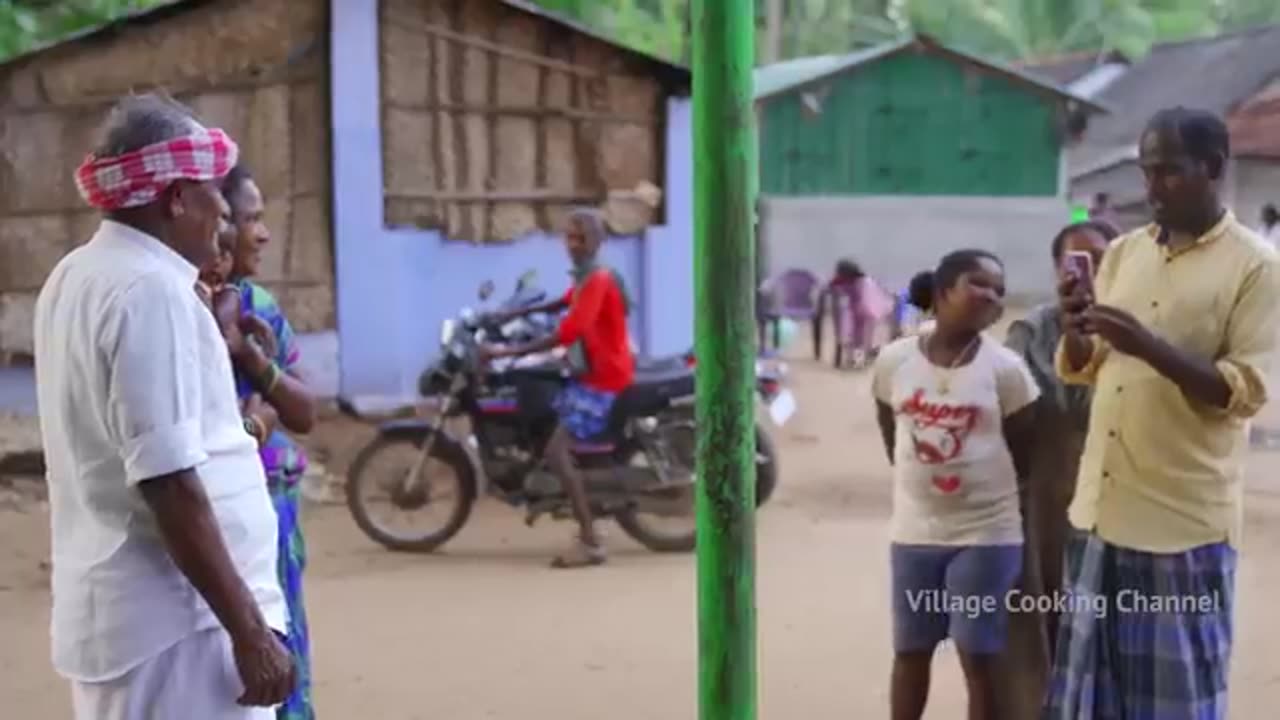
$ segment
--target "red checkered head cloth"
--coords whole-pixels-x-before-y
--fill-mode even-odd
[[[222,178],[234,167],[238,159],[238,146],[224,131],[214,128],[202,128],[192,134],[157,143],[115,157],[100,157],[90,154],[76,171],[75,180],[82,198],[93,207],[106,211],[142,206],[154,201],[164,189],[177,180],[204,182]]]

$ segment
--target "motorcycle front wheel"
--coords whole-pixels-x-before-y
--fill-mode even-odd
[[[673,531],[662,528],[651,519],[652,515],[640,511],[634,505],[616,514],[614,519],[626,534],[652,552],[671,553],[691,553],[696,547],[696,529],[688,526]],[[756,507],[758,508],[770,499],[776,487],[778,470],[775,450],[772,439],[757,423],[756,428]],[[694,490],[692,486],[665,491],[672,494],[671,500],[688,502],[689,507],[688,521],[694,521]],[[690,456],[687,460],[689,467],[693,467],[694,458]]]
[[[380,435],[361,451],[354,460],[347,477],[346,496],[349,511],[357,525],[369,538],[393,551],[428,553],[437,549],[457,534],[469,519],[477,494],[477,483],[469,455],[461,444],[447,435],[424,430]],[[406,530],[394,529],[373,511],[374,501],[368,497],[370,491],[383,490],[393,510],[407,512],[439,508],[441,498],[435,492],[447,484],[453,487],[452,502],[445,508],[440,521],[414,525]],[[422,447],[428,436],[433,438],[429,455],[422,459]],[[451,482],[435,472],[437,468],[449,471]],[[409,478],[415,467],[419,470],[417,478]]]

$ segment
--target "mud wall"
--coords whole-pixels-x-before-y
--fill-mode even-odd
[[[0,66],[0,353],[30,353],[33,299],[51,268],[66,252],[89,239],[99,218],[78,198],[73,179],[74,168],[93,145],[99,124],[113,101],[125,93],[161,88],[191,106],[207,124],[224,127],[238,142],[267,199],[267,223],[274,236],[264,261],[262,282],[275,292],[298,332],[334,328],[334,300],[330,205],[328,62],[328,5],[326,0],[194,0]]]
[[[448,239],[478,242],[508,241],[539,230],[558,231],[564,212],[573,205],[604,205],[616,233],[633,233],[662,220],[660,200],[639,188],[661,189],[666,93],[650,62],[582,33],[492,0],[384,0],[380,4],[380,47],[385,211],[388,225],[441,230]]]

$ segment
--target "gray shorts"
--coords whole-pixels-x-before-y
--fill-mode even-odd
[[[1003,650],[1008,628],[1008,595],[1020,578],[1023,560],[1022,545],[939,546],[935,545],[910,545],[893,543],[891,549],[894,637],[895,652],[930,651],[949,636],[960,650],[972,654],[995,654]]]

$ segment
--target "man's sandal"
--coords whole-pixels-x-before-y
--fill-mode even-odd
[[[606,562],[607,554],[603,546],[591,545],[580,539],[576,539],[571,548],[552,559],[551,567],[558,569],[569,569],[600,565]]]

